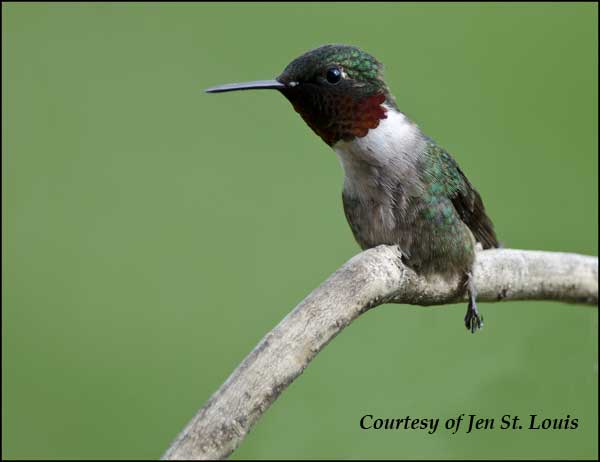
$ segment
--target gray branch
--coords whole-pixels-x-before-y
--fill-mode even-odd
[[[310,294],[271,331],[260,342],[186,426],[163,456],[167,460],[194,459],[224,459],[235,450],[259,418],[332,338],[366,310],[384,303],[397,303],[423,305],[437,305],[459,302],[467,299],[461,278],[426,280],[402,264],[400,251],[395,246],[379,246],[356,255],[328,278],[324,283]],[[493,302],[507,300],[549,300],[594,305],[598,302],[598,258],[574,254],[504,249],[479,251],[474,273],[479,301]],[[457,319],[457,329],[462,327]]]

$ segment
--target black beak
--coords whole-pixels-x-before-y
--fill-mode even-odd
[[[219,93],[224,92],[244,90],[267,89],[275,89],[282,90],[288,86],[276,80],[262,80],[260,81],[255,81],[243,83],[238,83],[226,84],[213,87],[209,88],[204,91],[207,93]]]

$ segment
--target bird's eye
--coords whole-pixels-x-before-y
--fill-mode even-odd
[[[342,72],[336,67],[334,67],[327,70],[326,78],[329,83],[334,84],[338,83],[341,80],[342,76]]]

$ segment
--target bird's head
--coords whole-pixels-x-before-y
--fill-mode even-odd
[[[349,141],[357,137],[364,137],[369,130],[377,127],[382,119],[386,118],[387,109],[384,104],[395,108],[395,102],[388,89],[383,78],[383,67],[374,57],[354,46],[342,45],[325,45],[305,53],[292,61],[276,79],[218,86],[205,90],[210,93],[241,90],[260,89],[277,89],[284,95],[312,129],[317,134],[328,144],[332,146],[339,140]]]

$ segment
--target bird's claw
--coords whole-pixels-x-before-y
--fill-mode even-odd
[[[478,311],[475,302],[470,299],[468,307],[467,312],[464,319],[466,328],[472,332],[470,333],[475,333],[478,329],[482,329],[484,324],[483,323],[483,317]]]

